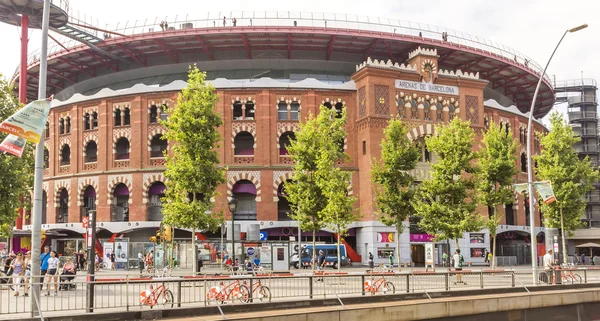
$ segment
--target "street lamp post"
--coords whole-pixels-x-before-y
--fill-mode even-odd
[[[235,264],[235,214],[237,207],[237,199],[235,198],[231,198],[228,203],[228,206],[231,213],[231,218],[232,226],[231,230],[232,250],[232,263]]]
[[[529,199],[530,227],[532,271],[533,279],[533,284],[537,284],[537,251],[536,244],[537,242],[535,230],[534,202],[533,169],[531,149],[532,125],[533,115],[536,99],[543,79],[547,69],[554,55],[567,33],[572,33],[584,29],[589,25],[584,24],[573,28],[566,30],[555,47],[542,72],[538,81],[533,97],[529,114],[527,130],[527,149],[528,171],[528,191]]]

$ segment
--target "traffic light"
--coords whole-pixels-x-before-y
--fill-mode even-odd
[[[163,227],[164,233],[163,231],[164,239],[167,243],[168,242],[172,241],[172,228],[168,225],[163,225]]]
[[[157,241],[155,236],[151,237],[149,239],[151,242],[156,243],[156,241]]]
[[[47,238],[46,237],[46,231],[45,230],[41,230],[41,239]]]
[[[162,240],[162,236],[159,230],[156,234],[155,239],[156,239],[156,243],[159,244],[160,244]]]

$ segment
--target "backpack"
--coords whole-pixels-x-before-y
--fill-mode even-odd
[[[459,258],[458,267],[463,267],[464,259],[463,255],[461,254],[459,254]]]

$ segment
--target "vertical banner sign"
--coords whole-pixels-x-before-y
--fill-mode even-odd
[[[429,243],[425,244],[425,267],[432,266],[433,268],[434,264],[434,244],[432,243]]]
[[[21,157],[27,141],[24,139],[11,134],[9,134],[0,144],[0,151],[2,152],[11,154],[18,157]]]
[[[513,188],[517,193],[522,194],[526,192],[527,192],[528,188],[528,183],[522,183],[520,184],[513,184]]]
[[[37,100],[30,103],[18,111],[0,124],[0,131],[20,137],[37,144],[41,139],[47,118],[49,113],[51,98],[49,99]]]
[[[552,186],[550,181],[542,181],[540,182],[534,182],[534,186],[542,198],[544,202],[544,203],[549,204],[557,200],[553,192]]]

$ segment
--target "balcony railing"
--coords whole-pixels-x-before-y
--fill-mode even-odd
[[[569,120],[574,121],[574,120],[587,119],[596,119],[597,113],[595,112],[584,112],[578,111],[580,112],[569,112],[568,114]]]
[[[116,32],[111,37],[118,38],[122,35],[127,36],[160,32],[160,21],[167,21],[169,31],[177,29],[206,28],[221,27],[223,16],[227,17],[227,27],[231,27],[231,19],[235,17],[237,21],[237,27],[250,26],[320,27],[335,30],[340,29],[366,31],[365,34],[372,35],[387,33],[388,34],[418,38],[441,39],[441,34],[445,32],[449,35],[447,43],[455,44],[461,47],[469,47],[481,52],[485,51],[511,61],[516,57],[521,62],[528,61],[527,67],[541,75],[542,67],[528,56],[516,50],[493,41],[451,29],[428,24],[387,18],[362,16],[349,14],[308,12],[276,11],[261,12],[257,11],[236,11],[207,13],[203,18],[191,18],[188,14],[184,16],[147,18],[143,20],[128,21],[124,23],[119,22],[115,25],[104,24],[91,17],[69,10],[69,21]],[[62,46],[69,48],[80,46],[80,42],[66,38],[60,38],[61,46],[53,42],[48,49],[48,56],[64,50]],[[40,52],[39,48],[28,55],[28,65],[39,62]],[[99,37],[103,36],[100,31],[84,27],[85,31]],[[544,78],[548,83],[552,83],[547,73]]]
[[[582,97],[579,95],[575,96],[572,96],[567,99],[569,105],[585,102],[583,103],[596,103],[596,98],[592,95],[584,95],[584,97]]]
[[[427,180],[431,178],[431,164],[429,163],[423,162],[419,162],[416,166],[414,170],[412,170],[409,172],[414,179],[418,181],[420,181]]]

